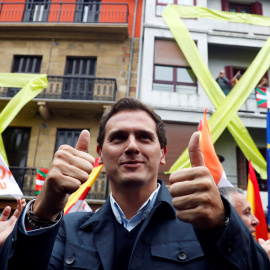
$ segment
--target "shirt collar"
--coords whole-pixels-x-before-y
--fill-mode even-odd
[[[138,211],[136,215],[134,216],[129,220],[127,220],[121,208],[118,204],[113,197],[112,193],[110,193],[110,202],[113,213],[116,219],[119,223],[124,225],[125,228],[129,231],[130,231],[134,228],[143,220],[145,220],[152,209],[156,200],[157,195],[159,191],[161,185],[157,182],[157,188],[150,196],[141,207]]]

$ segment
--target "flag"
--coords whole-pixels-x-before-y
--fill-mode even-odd
[[[97,158],[93,167],[93,169],[87,181],[83,184],[80,187],[77,191],[71,194],[66,205],[64,209],[64,214],[68,214],[67,213],[79,211],[79,210],[81,203],[79,202],[77,203],[78,199],[79,201],[83,201],[85,198],[91,187],[98,176],[103,167],[103,164],[99,164],[98,162],[98,158]]]
[[[40,168],[38,170],[37,168],[36,181],[36,185],[35,194],[37,197],[40,192],[43,185],[44,185],[45,179],[49,170],[50,169]],[[92,210],[85,200],[79,198],[77,202],[75,204],[70,210],[69,213],[71,212],[80,211],[91,212]],[[84,194],[83,193],[81,197],[83,197]]]
[[[49,170],[50,169],[40,168],[38,170],[37,168],[36,180],[36,184],[35,193],[36,197],[40,192],[41,189],[43,185],[47,174]]]
[[[264,87],[257,87],[255,88],[256,94],[257,106],[260,107],[266,108],[270,108],[270,88]]]
[[[17,199],[18,197],[22,197],[24,195],[23,194],[14,178],[7,165],[4,159],[0,153],[0,194],[1,196],[6,195],[10,195]]]
[[[91,208],[86,201],[80,198],[76,201],[76,202],[70,209],[68,212],[68,213],[77,212],[92,212],[92,209]],[[67,214],[66,212],[65,214]]]
[[[268,238],[268,231],[265,217],[261,200],[259,188],[255,172],[252,166],[251,161],[249,161],[249,173],[248,177],[247,196],[247,200],[250,204],[251,208],[251,211],[256,217],[259,220],[260,224],[255,227],[255,235],[257,241],[260,238],[267,240]]]
[[[205,109],[203,123],[201,129],[200,148],[203,155],[205,164],[207,168],[208,168],[216,183],[218,187],[231,186],[233,185],[227,180],[227,178],[225,172],[217,155],[213,144],[211,135],[208,124],[206,112],[207,112],[207,109]]]
[[[266,161],[267,159],[267,180],[268,198],[268,225],[270,225],[270,112],[268,108],[267,110],[267,128],[266,132],[267,148]],[[270,102],[268,103],[269,105],[270,103]]]

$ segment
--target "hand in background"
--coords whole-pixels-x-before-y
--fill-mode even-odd
[[[6,206],[2,213],[0,217],[0,249],[1,249],[5,241],[8,236],[12,231],[19,216],[22,211],[23,207],[26,205],[26,201],[23,199],[18,198],[17,201],[17,208],[14,212],[12,216],[9,218],[11,212],[11,208],[10,206]]]
[[[270,239],[266,240],[266,241],[263,239],[259,238],[258,241],[262,248],[264,249],[267,254],[270,260]]]

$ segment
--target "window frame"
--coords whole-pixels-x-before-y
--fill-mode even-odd
[[[159,3],[159,0],[156,0],[155,13],[156,17],[160,17],[163,15],[158,15],[157,12],[157,6],[166,6],[169,4],[163,3]],[[197,0],[193,0],[193,6],[196,6],[197,4]],[[172,4],[179,4],[177,2],[179,1],[177,0],[173,0],[174,3]]]
[[[230,0],[221,0],[222,7],[222,11],[230,11],[230,6],[231,4],[236,5],[242,6],[247,5],[251,7],[251,13],[249,14],[262,15],[263,15],[263,11],[261,2],[257,1],[250,3],[238,3],[240,4],[235,3],[231,3]]]
[[[42,63],[42,56],[38,55],[13,55],[12,71],[10,72],[15,73],[29,73],[40,74]],[[22,70],[23,64],[24,66],[24,61],[28,62],[28,64],[26,62],[26,66],[29,65],[31,60],[33,60],[33,62],[36,62],[34,68],[35,71],[33,71],[33,66],[31,70]],[[15,69],[15,64],[17,60],[19,62],[18,66],[19,67]],[[36,71],[37,70],[39,71]]]
[[[234,7],[238,10],[235,12],[240,13],[244,13],[240,11],[243,9],[241,8],[248,8],[250,9],[250,13],[246,13],[248,14],[252,14],[252,8],[251,4],[234,3],[229,3],[229,10],[233,7]],[[231,10],[230,12],[232,12]]]
[[[156,0],[156,5],[169,5],[165,3],[159,3],[160,0]],[[177,2],[179,1],[177,0],[173,0],[174,3],[172,4],[179,4]],[[193,5],[196,5],[197,3],[196,4],[197,0],[193,0]]]
[[[196,90],[195,92],[197,95],[198,88],[198,84],[196,75],[195,77],[195,83],[193,83],[181,82],[177,81],[177,69],[180,68],[192,69],[191,67],[183,66],[172,66],[157,64],[154,63],[153,66],[153,84],[155,83],[164,84],[173,85],[173,91],[171,92],[178,93],[182,93],[176,90],[177,85],[191,86],[195,86]],[[169,67],[173,68],[173,79],[172,81],[158,80],[155,79],[156,66],[160,66]],[[156,90],[154,91],[158,91],[160,90]],[[170,92],[172,91],[167,91]]]
[[[66,57],[65,72],[65,76],[69,76],[72,77],[74,76],[83,78],[87,77],[87,78],[91,77],[94,78],[96,73],[97,63],[97,57],[82,57],[68,56]],[[79,61],[79,69],[81,70],[84,63],[82,62],[85,61],[87,66],[87,61],[89,61],[89,74],[80,72],[78,73],[74,72],[70,73],[68,72],[69,66],[70,65],[72,65],[72,70],[76,69],[75,68],[74,63],[75,61]],[[91,67],[93,64],[93,74],[90,74]]]

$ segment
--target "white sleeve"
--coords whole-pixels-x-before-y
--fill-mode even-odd
[[[35,198],[28,203],[27,204],[24,208],[22,212],[22,218],[20,220],[22,226],[20,227],[23,229],[23,233],[25,233],[27,235],[31,236],[40,234],[46,231],[51,229],[52,228],[56,225],[57,225],[61,219],[60,217],[59,221],[51,226],[44,228],[36,229],[29,231],[27,231],[25,226],[26,214],[28,209],[32,202],[36,200]]]

